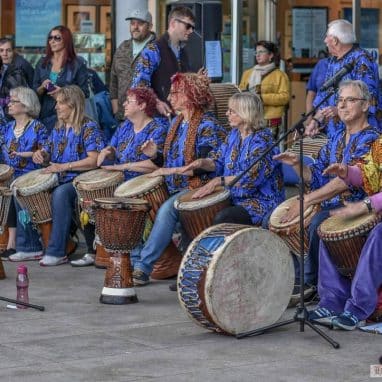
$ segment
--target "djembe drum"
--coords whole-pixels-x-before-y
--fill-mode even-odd
[[[290,222],[282,223],[280,220],[287,212],[291,203],[295,201],[299,196],[295,196],[281,203],[272,213],[269,220],[269,230],[275,233],[282,238],[294,254],[299,255],[300,253],[300,217],[298,216]],[[309,225],[312,219],[319,209],[319,205],[315,205],[307,208],[304,212],[304,254],[308,253],[309,245],[309,237],[307,228]]]
[[[145,174],[129,180],[120,185],[115,191],[114,196],[119,197],[140,198],[148,201],[151,207],[151,210],[149,215],[152,223],[154,223],[157,211],[160,207],[169,197],[168,191],[166,185],[162,176],[152,178]],[[165,279],[177,275],[181,260],[181,255],[172,241],[171,241],[154,265],[153,270],[150,277],[154,279]]]
[[[352,278],[354,275],[362,249],[367,239],[369,233],[381,220],[381,215],[373,213],[353,218],[348,218],[332,216],[325,220],[318,228],[317,233],[326,246],[330,255],[340,274]]]
[[[133,283],[132,273],[130,261],[130,251],[137,246],[142,236],[145,225],[147,214],[150,208],[148,202],[142,199],[122,198],[101,198],[94,201],[95,218],[96,228],[102,243],[110,257],[105,276],[104,286],[100,298],[101,303],[118,305],[138,302]]]
[[[4,243],[4,250],[6,249],[8,240],[8,231],[6,226],[7,222],[9,209],[12,199],[12,194],[11,190],[7,187],[0,187],[0,225],[1,237],[7,239]],[[6,277],[5,272],[2,261],[0,258],[0,279],[4,279]]]
[[[189,237],[192,239],[199,235],[202,231],[211,226],[214,218],[217,213],[223,209],[231,205],[230,198],[230,192],[222,187],[218,187],[215,192],[202,198],[196,199],[191,199],[197,189],[193,190],[181,195],[174,203],[175,208],[179,211],[179,217],[182,224]]]
[[[82,212],[88,215],[88,219],[91,224],[94,224],[95,220],[93,205],[95,198],[112,197],[116,188],[124,181],[124,175],[122,171],[110,171],[103,169],[95,169],[81,174],[73,179],[73,186],[75,187]],[[98,238],[99,235],[96,235],[96,249],[95,266],[99,268],[106,268],[109,261],[109,257]]]
[[[180,303],[192,320],[203,327],[213,331],[234,335],[263,327],[275,323],[286,309],[292,292],[294,281],[294,270],[292,258],[286,245],[278,236],[264,229],[236,224],[219,224],[204,231],[190,244],[183,259],[178,276],[178,296]]]
[[[58,179],[57,174],[53,173],[42,174],[43,169],[38,169],[21,176],[14,180],[10,187],[18,202],[22,208],[26,209],[29,215],[26,219],[26,222],[30,221],[38,226],[41,233],[42,240],[44,248],[47,248],[51,231],[52,221],[51,196],[52,189],[58,185]]]
[[[14,173],[14,169],[8,165],[4,164],[0,164],[0,187],[4,187],[8,188],[10,185],[12,181]],[[4,225],[1,225],[0,232],[0,253],[6,250],[8,242],[8,228],[6,225],[7,215],[6,216]],[[6,213],[7,214],[8,214],[8,209]],[[1,213],[4,215],[2,211]]]

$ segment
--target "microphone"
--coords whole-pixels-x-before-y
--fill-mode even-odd
[[[336,86],[341,79],[354,68],[354,62],[345,65],[343,68],[336,72],[334,76],[329,79],[321,86],[320,91],[324,91],[333,86]]]

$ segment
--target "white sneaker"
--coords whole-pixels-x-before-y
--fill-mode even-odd
[[[95,260],[95,254],[93,254],[86,253],[83,257],[77,260],[74,260],[70,262],[73,267],[81,267],[93,265]]]
[[[43,254],[43,252],[42,251],[32,252],[25,252],[19,251],[14,254],[9,256],[9,260],[14,262],[23,261],[27,261],[38,260],[42,258]]]
[[[39,261],[40,266],[54,266],[64,264],[68,262],[68,257],[66,256],[62,257],[58,257],[54,256],[44,255],[40,261],[40,263]]]

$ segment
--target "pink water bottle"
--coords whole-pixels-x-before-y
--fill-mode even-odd
[[[29,285],[29,281],[27,272],[27,268],[24,264],[17,266],[17,275],[16,279],[17,293],[17,300],[22,302],[29,303],[28,289]],[[17,308],[20,309],[25,309],[28,307],[26,306],[17,304]]]

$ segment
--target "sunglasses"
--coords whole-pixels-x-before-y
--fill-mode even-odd
[[[48,37],[48,41],[54,40],[56,41],[60,41],[62,40],[62,36],[58,35],[49,35]]]
[[[185,25],[187,30],[190,30],[190,28],[193,32],[195,29],[195,25],[192,24],[184,21],[180,19],[176,18],[175,19],[175,20]]]

